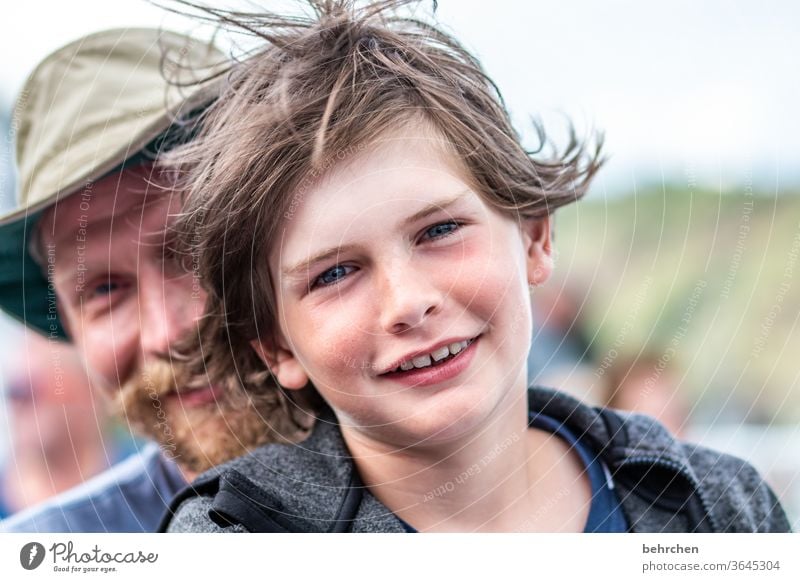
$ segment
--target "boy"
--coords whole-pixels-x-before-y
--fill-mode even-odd
[[[521,147],[494,86],[471,55],[438,28],[395,14],[399,2],[378,2],[357,10],[350,2],[311,2],[317,17],[301,21],[266,14],[263,36],[271,46],[231,70],[230,86],[211,110],[201,137],[174,159],[188,174],[189,203],[179,227],[210,290],[203,349],[215,349],[223,328],[235,350],[254,350],[287,394],[312,385],[325,401],[314,434],[299,446],[271,445],[207,473],[171,504],[176,514],[161,525],[170,531],[408,531],[787,531],[789,525],[775,497],[750,466],[737,459],[679,443],[651,419],[591,409],[560,393],[526,387],[526,359],[532,334],[529,289],[544,284],[552,271],[550,216],[555,209],[582,196],[600,162],[574,141],[558,159],[538,161]],[[194,367],[220,377],[232,372],[198,357]]]

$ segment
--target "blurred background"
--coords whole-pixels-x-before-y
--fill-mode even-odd
[[[766,476],[789,512],[795,528],[800,528],[800,392],[798,374],[800,295],[800,62],[800,4],[787,0],[764,3],[723,1],[652,3],[625,1],[562,0],[557,2],[439,0],[438,18],[478,55],[502,91],[518,130],[531,148],[537,143],[530,118],[542,119],[556,145],[564,146],[570,119],[580,137],[603,131],[608,159],[586,199],[557,213],[554,243],[558,254],[554,279],[535,293],[535,338],[530,363],[531,381],[564,389],[591,402],[642,411],[658,417],[681,436],[747,458]],[[66,369],[66,346],[57,359],[48,343],[27,341],[15,323],[0,322],[0,381],[5,399],[0,408],[0,497],[35,461],[45,468],[41,496],[103,468],[126,448],[100,405],[84,397],[85,377],[74,371],[74,398],[53,385],[57,366]],[[13,198],[11,107],[27,74],[47,53],[88,32],[116,26],[159,26],[209,37],[213,31],[141,0],[74,0],[70,3],[31,0],[6,7],[0,26],[0,206],[8,208]],[[71,436],[57,440],[67,466],[57,469],[48,453],[51,426]],[[245,41],[220,34],[218,41],[235,52]],[[258,3],[229,1],[216,6],[253,7]],[[263,2],[278,9],[287,2]]]

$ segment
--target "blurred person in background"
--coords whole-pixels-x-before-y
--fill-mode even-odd
[[[62,343],[52,347],[43,337],[28,333],[11,369],[5,391],[10,429],[10,450],[0,474],[0,519],[41,502],[80,483],[105,469],[118,455],[118,450],[107,429],[109,422],[106,406],[94,399],[86,373],[74,349]]]
[[[130,458],[78,487],[1,523],[0,530],[52,532],[130,532],[154,530],[172,497],[199,473],[262,443],[306,435],[312,421],[272,395],[241,391],[238,378],[190,384],[171,355],[173,346],[190,334],[207,296],[192,273],[171,250],[170,226],[183,201],[172,187],[171,177],[160,171],[158,156],[191,136],[192,121],[214,97],[213,71],[227,59],[207,43],[155,29],[123,29],[100,32],[77,40],[47,57],[30,76],[17,101],[14,116],[19,187],[19,207],[0,218],[0,307],[53,342],[69,341],[76,347],[93,382],[112,402],[130,428],[154,441]],[[236,357],[228,352],[213,355],[223,360]]]
[[[594,350],[582,310],[585,299],[576,283],[553,281],[536,289],[532,294],[532,316],[535,323],[531,348],[528,359],[528,372],[529,384],[556,388],[566,392],[590,404],[597,405],[603,403],[603,395],[594,382]]]
[[[662,355],[652,352],[644,352],[636,357],[622,358],[613,364],[606,373],[607,403],[609,407],[648,415],[659,421],[678,437],[684,436],[688,427],[688,416],[689,408],[679,389],[679,381],[674,371],[674,363],[665,362]]]

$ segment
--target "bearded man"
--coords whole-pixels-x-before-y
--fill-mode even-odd
[[[119,413],[133,429],[154,441],[125,461],[75,489],[2,522],[4,531],[73,532],[153,532],[170,499],[199,473],[266,442],[304,437],[312,421],[269,394],[241,390],[241,379],[190,385],[180,362],[173,357],[173,347],[196,331],[207,295],[190,267],[173,252],[170,224],[183,203],[171,176],[159,168],[159,157],[175,145],[189,140],[197,118],[214,97],[214,72],[226,59],[213,46],[173,33],[148,29],[124,29],[99,32],[74,42],[47,57],[29,77],[16,104],[13,121],[19,179],[19,207],[0,219],[0,306],[34,332],[46,335],[54,352],[63,340],[73,343],[81,355],[92,383],[113,400]],[[235,354],[219,353],[216,359],[237,358]]]

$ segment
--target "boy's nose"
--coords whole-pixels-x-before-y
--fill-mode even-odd
[[[394,268],[383,274],[377,300],[380,304],[380,321],[383,331],[390,334],[396,334],[421,325],[426,319],[439,311],[444,295],[424,274],[415,272],[409,268],[401,270]]]

